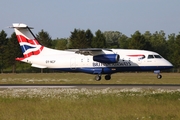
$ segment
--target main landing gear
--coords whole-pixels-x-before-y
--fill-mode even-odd
[[[101,75],[96,75],[95,78],[96,81],[100,81],[101,79]]]
[[[95,80],[98,81],[102,80],[101,79],[101,75],[99,74],[95,76]],[[108,75],[105,75],[105,80],[110,80],[111,79],[111,75],[110,74],[106,74]]]

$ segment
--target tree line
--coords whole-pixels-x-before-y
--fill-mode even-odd
[[[48,32],[43,30],[42,30],[35,35],[36,37],[42,45],[55,49],[62,50],[69,49],[92,48],[106,48],[129,49],[133,49],[148,50],[153,51],[158,53],[166,59],[170,61],[174,66],[174,67],[175,68],[170,71],[176,72],[180,72],[180,33],[177,35],[173,33],[169,35],[165,35],[164,31],[157,31],[154,33],[147,31],[143,34],[138,31],[136,31],[129,37],[122,33],[118,31],[108,31],[102,32],[101,30],[97,30],[94,35],[90,29],[85,30],[77,29],[73,29],[75,30],[71,32],[71,34],[69,38],[60,38],[52,39]],[[23,56],[16,37],[15,33],[14,33],[9,37],[7,37],[7,34],[3,29],[0,33],[0,71],[1,73],[6,72],[36,72],[40,70],[36,68],[30,68],[32,67],[28,64],[15,61],[15,58]],[[48,69],[47,72],[49,72]]]

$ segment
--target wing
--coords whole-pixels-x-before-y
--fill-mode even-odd
[[[86,49],[79,49],[75,51],[75,53],[80,54],[86,55],[90,55],[94,56],[104,54],[114,54],[114,52],[110,49],[94,48],[88,48]]]
[[[98,62],[105,63],[117,63],[119,61],[120,57],[119,55],[113,52],[113,50],[109,49],[93,48],[89,48],[85,49],[78,49],[73,51],[77,54],[89,55],[93,56],[93,60]]]

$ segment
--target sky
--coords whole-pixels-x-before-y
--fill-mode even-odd
[[[180,0],[49,0],[45,1],[39,0],[1,0],[0,9],[0,30],[5,30],[9,37],[13,32],[13,29],[9,29],[8,26],[12,26],[12,23],[24,23],[29,26],[34,27],[33,32],[34,34],[38,34],[42,29],[48,32],[52,39],[61,38],[68,38],[74,30],[74,28],[84,30],[90,29],[94,35],[97,30],[106,31],[118,31],[126,35],[126,36],[130,36],[135,33],[138,29],[142,34],[146,31],[150,31],[152,33],[162,30],[168,35],[174,33],[177,35],[180,31]]]

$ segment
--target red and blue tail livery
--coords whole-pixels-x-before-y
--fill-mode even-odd
[[[101,80],[102,75],[105,75],[105,80],[110,80],[112,74],[119,72],[128,71],[154,71],[157,75],[157,79],[163,78],[159,71],[161,70],[172,69],[173,65],[156,52],[144,50],[126,49],[110,49],[94,48],[90,48],[71,50],[57,50],[46,47],[40,44],[31,30],[33,28],[23,24],[19,23],[15,23],[12,27],[15,31],[16,35],[24,57],[15,59],[17,60],[31,64],[32,67],[53,69],[56,70],[72,72],[82,72],[92,74],[96,74],[95,79],[97,81]]]
[[[24,56],[25,57],[20,59],[23,59],[29,57],[33,55],[37,55],[41,53],[40,52],[43,50],[43,46],[39,45],[41,44],[36,40],[36,38],[30,29],[33,29],[24,24],[13,24],[13,28],[15,28],[15,32],[20,46],[23,54]]]

